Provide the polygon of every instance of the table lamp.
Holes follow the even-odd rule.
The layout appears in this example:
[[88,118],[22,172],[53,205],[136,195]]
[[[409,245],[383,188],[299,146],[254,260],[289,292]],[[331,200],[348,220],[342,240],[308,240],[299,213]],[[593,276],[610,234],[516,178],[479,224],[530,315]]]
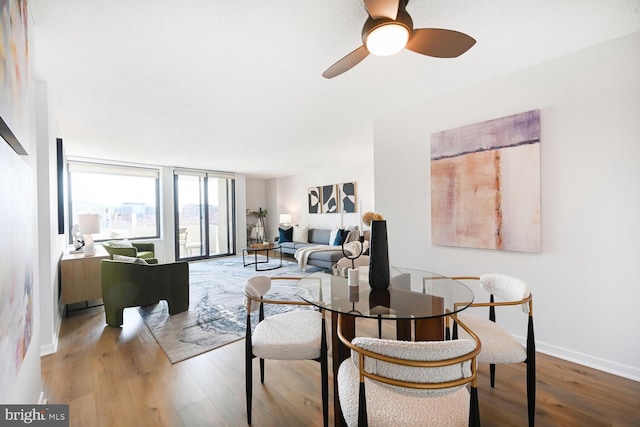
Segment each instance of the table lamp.
[[84,237],[85,241],[84,250],[84,256],[95,256],[95,248],[94,241],[92,235],[94,233],[99,233],[100,231],[99,214],[78,214],[78,220],[80,232]]
[[292,220],[291,214],[280,214],[279,217],[279,223],[283,225],[287,226],[291,224]]

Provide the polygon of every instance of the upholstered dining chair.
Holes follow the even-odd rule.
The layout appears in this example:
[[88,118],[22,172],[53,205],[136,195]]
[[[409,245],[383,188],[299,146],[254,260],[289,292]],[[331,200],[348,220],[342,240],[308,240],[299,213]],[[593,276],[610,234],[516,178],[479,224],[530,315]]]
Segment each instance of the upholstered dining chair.
[[[528,414],[529,427],[533,427],[535,422],[536,376],[535,344],[532,307],[533,303],[532,295],[526,283],[518,278],[502,274],[485,274],[478,277],[452,277],[456,280],[479,282],[482,288],[489,296],[489,302],[475,302],[469,307],[489,307],[488,319],[471,314],[459,313],[458,318],[476,333],[482,344],[482,350],[478,356],[478,363],[490,364],[490,378],[491,388],[495,387],[495,370],[496,364],[518,363],[526,362]],[[526,346],[522,345],[512,334],[496,323],[496,307],[521,306],[523,313],[528,316]],[[453,338],[469,336],[464,330],[458,332],[457,326],[454,321]]]
[[426,426],[446,427],[479,426],[480,422],[476,380],[476,357],[482,347],[479,339],[461,322],[457,323],[467,331],[471,339],[440,341],[401,341],[367,337],[356,337],[351,342],[342,335],[342,314],[338,320],[338,335],[340,340],[351,349],[351,357],[341,363],[338,373],[338,394],[344,418],[349,427]]
[[[245,352],[246,376],[246,400],[248,424],[251,424],[253,371],[252,360],[257,356],[260,361],[260,381],[264,384],[265,359],[276,360],[312,360],[320,362],[321,372],[322,403],[324,426],[328,427],[328,372],[327,345],[325,321],[325,313],[316,309],[288,311],[270,315],[265,315],[265,305],[312,306],[301,300],[291,300],[269,299],[264,297],[271,288],[272,281],[289,280],[299,280],[299,278],[287,277],[269,277],[260,275],[249,278],[244,285],[244,304],[247,311]],[[251,325],[251,313],[258,310],[258,322],[253,331]]]

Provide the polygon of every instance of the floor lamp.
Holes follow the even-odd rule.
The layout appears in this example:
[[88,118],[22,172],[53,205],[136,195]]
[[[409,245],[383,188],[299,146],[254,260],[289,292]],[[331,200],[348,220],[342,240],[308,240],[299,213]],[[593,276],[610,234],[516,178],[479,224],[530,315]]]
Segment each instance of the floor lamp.
[[78,214],[78,220],[80,232],[84,237],[85,241],[84,250],[84,256],[95,256],[95,247],[93,238],[92,234],[100,232],[99,214]]

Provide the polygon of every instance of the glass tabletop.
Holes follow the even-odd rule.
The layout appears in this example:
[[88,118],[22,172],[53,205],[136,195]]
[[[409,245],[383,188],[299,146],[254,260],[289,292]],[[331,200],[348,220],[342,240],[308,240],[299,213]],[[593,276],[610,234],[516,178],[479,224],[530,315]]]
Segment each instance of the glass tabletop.
[[311,273],[298,282],[298,296],[309,303],[333,312],[348,314],[360,317],[397,319],[423,319],[439,317],[454,311],[454,304],[458,302],[457,311],[465,309],[473,302],[474,294],[466,285],[450,278],[430,272],[413,269],[392,267],[390,285],[388,289],[383,291],[372,290],[368,283],[368,267],[359,267],[359,286],[349,286],[347,278],[324,272]]

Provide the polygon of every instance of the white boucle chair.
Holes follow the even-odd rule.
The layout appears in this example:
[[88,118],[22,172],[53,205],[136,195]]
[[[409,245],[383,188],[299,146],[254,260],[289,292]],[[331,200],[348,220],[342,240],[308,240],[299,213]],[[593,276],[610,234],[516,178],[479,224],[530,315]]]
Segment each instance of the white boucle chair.
[[[464,281],[468,280],[479,281],[483,290],[490,295],[489,303],[473,303],[468,307],[489,307],[489,319],[463,313],[458,314],[458,318],[477,334],[482,344],[482,350],[478,356],[478,363],[490,364],[490,377],[491,387],[495,387],[495,365],[526,362],[527,376],[528,426],[533,427],[535,418],[536,380],[535,345],[532,308],[532,295],[526,283],[517,278],[502,274],[485,274],[479,277],[453,277],[453,279]],[[513,335],[496,323],[495,307],[502,306],[518,306],[522,306],[523,313],[528,315],[528,323],[526,343],[526,347],[521,344]],[[460,331],[459,337],[464,338],[468,336],[464,331]],[[456,325],[454,324],[453,338],[457,337]]]
[[[342,314],[338,320],[338,335],[340,340],[351,349],[351,357],[341,363],[338,373],[338,393],[344,419],[349,427],[387,427],[420,426],[447,427],[480,426],[476,380],[476,356],[479,352],[481,344],[478,338],[469,330],[470,339],[412,342],[366,337],[356,337],[350,342],[341,334]],[[469,383],[470,391],[466,388]],[[459,323],[464,328],[464,323]]]
[[[264,384],[264,359],[281,360],[314,360],[321,363],[322,400],[324,425],[328,427],[328,374],[327,345],[324,313],[316,310],[294,310],[265,317],[264,308],[266,304],[304,305],[309,307],[310,304],[301,300],[277,300],[265,299],[264,295],[270,290],[272,281],[287,280],[301,280],[293,277],[279,277],[255,276],[248,279],[244,285],[244,305],[247,311],[245,355],[246,373],[246,399],[248,424],[251,424],[252,392],[253,377],[252,372],[252,360],[257,356],[260,360],[260,382]],[[259,309],[259,321],[252,334],[251,327],[251,313]]]

